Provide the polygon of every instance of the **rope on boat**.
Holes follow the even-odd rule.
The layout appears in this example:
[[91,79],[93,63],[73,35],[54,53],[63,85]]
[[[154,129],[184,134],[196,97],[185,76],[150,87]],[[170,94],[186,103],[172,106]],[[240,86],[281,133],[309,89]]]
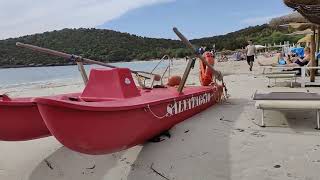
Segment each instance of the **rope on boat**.
[[149,111],[152,115],[158,119],[162,119],[168,117],[169,115],[168,111],[164,116],[162,116],[156,115],[151,109],[150,105],[147,105],[147,107]]
[[[215,102],[219,103],[223,103],[223,102],[227,101],[227,100],[229,97],[228,93],[227,95],[227,90],[225,86],[225,84],[223,84],[223,91],[220,95],[220,92],[217,97],[215,94],[216,93],[213,93],[213,97],[215,101]],[[219,92],[219,90],[216,83],[212,82],[214,83],[211,83],[211,87],[212,86],[214,90],[212,91],[217,92]]]

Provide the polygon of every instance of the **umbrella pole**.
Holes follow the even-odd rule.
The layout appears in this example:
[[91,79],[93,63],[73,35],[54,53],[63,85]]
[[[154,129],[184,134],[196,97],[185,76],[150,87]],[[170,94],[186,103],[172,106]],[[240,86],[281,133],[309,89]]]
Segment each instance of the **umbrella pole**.
[[317,31],[317,53],[319,53],[320,51],[320,26],[318,26]]
[[[316,32],[315,27],[314,25],[312,29],[313,30],[313,34],[311,36],[311,43],[310,48],[311,46],[310,50],[311,48],[311,63],[312,67],[315,67],[316,65],[315,55],[316,49],[316,44],[315,33],[316,35],[315,30]],[[315,82],[315,76],[316,72],[315,69],[312,69],[311,71],[310,80],[311,82]]]

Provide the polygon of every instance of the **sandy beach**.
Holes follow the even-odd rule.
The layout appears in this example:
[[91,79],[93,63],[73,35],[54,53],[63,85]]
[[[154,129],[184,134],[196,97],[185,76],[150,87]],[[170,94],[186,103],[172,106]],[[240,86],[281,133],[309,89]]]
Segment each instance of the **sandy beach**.
[[[291,111],[267,111],[266,116],[267,129],[255,125],[261,121],[261,111],[254,108],[255,103],[252,99],[253,92],[284,91],[319,92],[320,88],[300,88],[298,84],[295,88],[290,88],[289,82],[283,82],[272,88],[267,88],[267,79],[261,74],[262,70],[256,63],[251,73],[246,61],[230,61],[216,64],[217,69],[223,72],[230,96],[227,102],[214,106],[199,114],[175,126],[171,131],[171,138],[158,143],[147,143],[116,154],[94,156],[77,153],[65,148],[53,137],[24,142],[0,142],[0,180],[125,180],[318,180],[320,167],[320,142],[316,139],[320,137],[319,131],[316,130],[315,112]],[[50,95],[77,91],[81,92],[83,88],[82,82],[78,80],[69,83],[63,82],[25,88],[0,89],[1,93],[7,92],[12,97]],[[185,60],[175,60],[173,68],[173,74],[182,75],[186,64]],[[187,85],[198,85],[198,62],[188,81]]]

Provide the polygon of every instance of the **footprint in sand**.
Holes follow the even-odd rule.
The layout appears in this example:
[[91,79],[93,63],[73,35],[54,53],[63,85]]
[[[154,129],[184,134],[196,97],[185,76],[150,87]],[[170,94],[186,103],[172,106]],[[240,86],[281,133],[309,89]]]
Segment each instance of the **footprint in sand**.
[[260,138],[265,137],[265,135],[260,133],[259,131],[255,131],[251,133],[252,136]]

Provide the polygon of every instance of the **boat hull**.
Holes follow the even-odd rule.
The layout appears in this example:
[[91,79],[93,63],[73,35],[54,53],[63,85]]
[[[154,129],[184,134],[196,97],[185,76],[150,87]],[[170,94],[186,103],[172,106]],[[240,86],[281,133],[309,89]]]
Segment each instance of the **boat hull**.
[[[14,98],[12,99],[5,95],[1,95],[0,104],[0,118],[1,116],[0,125],[0,140],[5,141],[23,141],[36,139],[51,136],[51,134],[44,122],[36,104],[33,100],[35,99],[31,97],[27,98]],[[76,97],[80,95],[78,92],[74,94],[69,94],[69,96],[74,96]],[[59,95],[54,97],[62,97],[66,95]]]
[[0,101],[0,114],[1,118],[0,125],[0,140],[7,141],[19,141],[30,140],[50,136],[50,132],[47,128],[39,112],[36,104],[32,102],[32,98],[26,98],[21,101],[20,99],[8,102]]
[[[129,99],[121,106],[121,103],[105,102],[92,103],[74,102],[65,101],[54,98],[37,98],[36,101],[40,112],[50,132],[64,145],[72,150],[82,153],[89,154],[106,154],[124,150],[136,145],[141,144],[166,130],[171,128],[178,123],[194,115],[219,102],[222,95],[222,87],[206,87],[192,88],[186,93],[181,95],[177,94],[176,89],[168,89],[152,90],[152,93],[145,93],[140,97]],[[157,99],[157,95],[165,98]],[[105,105],[110,107],[102,107]]]

